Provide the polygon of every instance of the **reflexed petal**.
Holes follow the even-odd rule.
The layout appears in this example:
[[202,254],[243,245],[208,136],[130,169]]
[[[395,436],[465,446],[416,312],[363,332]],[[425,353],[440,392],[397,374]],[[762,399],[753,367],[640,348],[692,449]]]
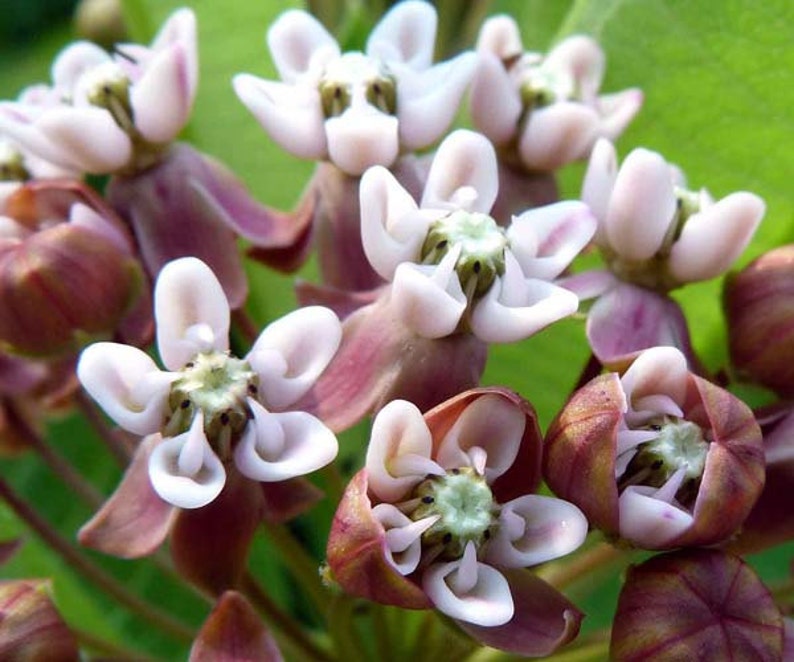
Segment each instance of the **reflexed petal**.
[[644,101],[643,91],[635,87],[613,94],[600,96],[598,100],[598,107],[601,114],[599,133],[610,140],[614,140],[618,138],[641,108]]
[[567,554],[575,550],[583,543],[588,531],[588,523],[582,512],[574,505],[566,501],[552,497],[537,495],[527,495],[503,504],[500,516],[500,522],[512,517],[520,519],[522,526],[512,532],[509,527],[500,524],[495,535],[490,539],[484,560],[497,566],[516,568],[529,567]]
[[438,516],[425,518],[417,521],[413,521],[396,507],[391,504],[382,503],[375,506],[372,510],[372,516],[384,527],[386,545],[385,552],[387,560],[402,575],[409,575],[417,568],[421,558],[421,536],[434,522],[438,520]]
[[489,484],[508,470],[512,465],[516,457],[523,437],[526,424],[526,413],[504,397],[486,394],[470,403],[460,415],[442,441],[438,449],[436,460],[444,469],[452,469],[466,466],[475,466],[470,453],[476,448],[484,450],[487,455],[484,474]]
[[174,139],[188,120],[190,114],[192,101],[186,70],[188,66],[186,53],[181,46],[176,46],[159,54],[149,63],[143,76],[131,89],[130,100],[133,112],[135,126],[147,141],[157,143],[167,143]]
[[327,60],[340,55],[339,45],[320,22],[308,13],[300,10],[290,10],[282,13],[269,29],[267,35],[267,42],[275,65],[282,79],[288,83],[293,83],[303,74],[316,71]]
[[497,570],[482,563],[476,562],[476,582],[473,587],[466,591],[456,591],[455,586],[463,560],[448,563],[431,565],[424,573],[422,579],[422,587],[437,609],[448,616],[481,626],[497,626],[509,622],[514,613],[514,606],[507,579]]
[[152,452],[149,462],[149,475],[153,488],[163,500],[180,508],[192,509],[205,506],[214,500],[220,493],[226,481],[226,473],[222,463],[211,448],[203,431],[203,416],[197,415],[189,431],[172,438],[165,438]]
[[271,323],[258,337],[247,358],[253,369],[260,375],[259,396],[268,408],[280,410],[294,403],[309,390],[330,362],[340,345],[342,334],[341,324],[336,316],[330,309],[318,306],[312,306],[297,310]]
[[[675,416],[684,416],[678,407],[683,404],[686,393],[689,372],[685,356],[677,348],[660,346],[647,349],[640,354],[621,378],[621,384],[629,404],[629,417],[636,412],[641,414],[649,409],[655,413],[664,413]],[[657,396],[667,396],[663,400]]]
[[624,258],[632,260],[645,260],[651,258],[660,248],[676,211],[676,199],[668,163],[657,153],[641,148],[633,150],[624,160],[616,177],[605,222],[606,234],[609,244]]
[[329,157],[333,163],[347,173],[356,176],[360,175],[368,168],[374,165],[391,166],[397,158],[399,153],[398,119],[374,109],[372,106],[354,104],[340,116],[329,118],[325,123]]
[[467,52],[422,72],[401,72],[398,88],[397,113],[399,120],[400,142],[406,150],[414,150],[426,147],[439,139],[450,126],[456,114],[462,98],[474,74],[477,58],[473,53]]
[[724,198],[689,218],[684,225],[677,241],[673,244],[669,258],[669,266],[672,275],[681,282],[690,282],[714,278],[727,270],[745,249],[762,218],[765,210],[765,205],[762,199],[752,193],[738,192]]
[[578,201],[566,201],[530,210],[513,219],[507,233],[511,250],[521,266],[525,277],[551,280],[559,276],[587,244],[595,231],[597,222],[586,205]]
[[693,524],[693,517],[679,507],[640,492],[641,488],[629,486],[619,498],[619,528],[621,536],[639,546],[648,549],[663,549]]
[[416,69],[426,69],[432,62],[437,23],[437,15],[433,6],[426,2],[410,0],[396,4],[385,14],[371,32],[365,50],[368,56],[381,59],[386,62],[397,61]]
[[506,270],[504,276],[497,278],[489,290],[475,307],[472,313],[470,323],[472,331],[477,337],[486,342],[514,342],[527,338],[550,324],[576,312],[578,305],[578,298],[570,291],[542,280],[523,278],[520,266],[509,251],[505,253],[506,261]]
[[154,306],[157,329],[157,345],[162,360],[165,366],[173,370],[181,368],[199,353],[214,350],[222,352],[228,350],[228,336],[230,320],[229,304],[221,286],[211,269],[198,258],[187,257],[175,260],[165,265],[158,276],[154,294]]
[[590,104],[594,101],[604,75],[605,65],[604,53],[596,41],[586,35],[574,35],[565,39],[553,48],[548,54],[543,63],[543,68],[553,72],[572,75],[585,102]]
[[460,208],[475,212],[488,213],[493,205],[498,191],[498,174],[496,156],[493,146],[484,136],[467,130],[457,130],[448,136],[439,147],[433,159],[427,179],[420,207],[425,208]]
[[47,138],[57,144],[59,149],[68,152],[74,161],[82,170],[96,174],[104,174],[111,173],[125,166],[132,156],[132,145],[129,137],[115,122],[106,110],[94,107],[83,107],[79,108],[63,107],[48,110],[38,121],[38,125]]
[[522,105],[519,93],[501,62],[496,56],[486,52],[481,52],[475,74],[471,85],[469,107],[474,126],[491,140],[494,144],[499,145],[506,143],[516,135]]
[[170,385],[177,375],[161,371],[148,355],[135,347],[115,343],[101,342],[92,344],[82,352],[77,368],[77,375],[84,388],[111,418],[122,427],[136,434],[144,435],[158,431],[162,423]]
[[451,335],[455,331],[466,308],[466,298],[461,288],[458,276],[454,268],[459,252],[453,250],[436,266],[422,266],[409,263],[401,263],[396,269],[391,290],[391,299],[403,323],[424,338],[436,339]]
[[369,479],[369,488],[380,499],[386,502],[396,502],[403,498],[411,488],[420,482],[429,474],[442,475],[445,471],[431,459],[432,443],[431,435],[419,409],[411,403],[403,400],[394,400],[382,408],[374,419],[366,457],[365,466]]
[[249,398],[249,405],[254,417],[248,424],[234,452],[235,463],[242,474],[253,480],[268,482],[282,481],[312,472],[328,464],[336,457],[338,445],[335,435],[317,418],[304,412],[270,413],[255,401]]
[[489,18],[482,23],[478,37],[476,47],[478,52],[492,53],[501,60],[508,60],[522,54],[524,50],[517,22],[509,15],[497,15]]
[[418,212],[416,203],[413,198],[387,169],[381,166],[374,166],[366,171],[361,179],[359,188],[361,217],[361,232],[364,251],[370,263],[377,273],[387,280],[391,280],[399,263],[418,261],[420,250],[425,239],[429,223],[427,217]]
[[519,139],[518,150],[522,163],[531,170],[550,171],[555,170],[571,162],[585,157],[596,138],[598,121],[597,113],[591,108],[583,104],[574,102],[559,102],[532,112]]
[[248,74],[238,74],[233,79],[233,85],[237,95],[268,133],[272,139],[289,152],[301,158],[316,160],[325,158],[327,150],[324,121],[318,89],[306,86],[293,86],[264,80]]

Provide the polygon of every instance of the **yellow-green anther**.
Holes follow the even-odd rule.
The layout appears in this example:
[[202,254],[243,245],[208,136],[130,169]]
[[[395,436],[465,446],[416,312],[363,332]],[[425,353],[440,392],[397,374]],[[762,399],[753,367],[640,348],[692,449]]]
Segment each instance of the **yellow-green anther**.
[[87,90],[86,98],[93,105],[108,110],[119,127],[132,136],[136,131],[134,125],[133,111],[130,101],[130,92],[131,82],[121,70],[116,67],[104,66],[97,68],[96,72],[92,72],[92,78]]
[[395,81],[392,77],[379,77],[368,82],[366,89],[366,97],[368,102],[383,112],[390,115],[396,114],[397,106],[396,86]]
[[324,81],[320,83],[320,94],[324,117],[328,118],[341,115],[350,105],[351,99],[351,93],[349,84],[334,81],[332,82]]
[[31,174],[25,166],[23,154],[3,141],[0,141],[0,181],[26,181],[31,178]]
[[701,196],[699,192],[692,191],[675,186],[676,206],[676,210],[675,215],[670,224],[664,238],[660,252],[662,254],[667,254],[675,241],[679,238],[685,224],[691,216],[701,211]]
[[396,80],[383,63],[359,53],[348,53],[328,65],[318,85],[324,117],[329,118],[341,115],[349,108],[356,93],[363,94],[367,102],[382,112],[392,115],[396,113],[397,99]]

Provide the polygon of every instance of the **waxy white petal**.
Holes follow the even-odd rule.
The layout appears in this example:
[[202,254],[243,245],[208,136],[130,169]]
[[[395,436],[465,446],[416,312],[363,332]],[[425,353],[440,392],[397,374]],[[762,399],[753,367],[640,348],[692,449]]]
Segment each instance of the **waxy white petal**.
[[179,44],[184,56],[182,72],[184,76],[184,87],[183,91],[188,102],[186,106],[191,107],[195,96],[198,80],[198,57],[196,15],[190,8],[182,8],[173,12],[160,29],[151,44],[151,51],[155,54]]
[[[464,554],[464,559],[442,564],[433,564],[422,574],[422,588],[438,610],[450,617],[485,627],[493,627],[505,624],[514,616],[514,606],[509,586],[505,577],[497,570],[488,565],[472,560]],[[473,586],[469,587],[472,573],[475,579]],[[473,573],[465,564],[474,565]],[[462,581],[457,577],[461,572],[464,576]],[[474,548],[471,542],[466,551]]]
[[526,425],[526,415],[520,408],[510,401],[502,397],[494,395],[485,395],[476,399],[464,409],[442,441],[438,449],[436,461],[447,470],[468,466],[474,466],[471,455],[473,450],[480,449],[487,455],[484,473],[487,483],[491,483],[511,467],[518,453]]
[[[402,499],[409,491],[429,474],[442,475],[446,472],[431,459],[432,441],[430,432],[421,413],[415,405],[403,400],[394,400],[380,410],[373,421],[372,430],[365,461],[370,490],[382,501],[394,503]],[[403,457],[411,457],[415,460],[407,473],[399,472],[400,467],[394,462]]]
[[[634,425],[647,418],[659,414],[683,415],[680,409],[686,394],[686,386],[689,373],[687,362],[681,351],[676,348],[664,346],[647,349],[640,354],[621,377],[621,385],[630,408],[626,418],[630,425]],[[665,396],[663,400],[658,397]]]
[[648,260],[658,251],[673,219],[677,204],[668,164],[659,154],[639,147],[632,151],[624,160],[616,177],[605,222],[606,234],[609,244],[621,257],[631,260]]
[[180,369],[199,353],[215,350],[223,352],[228,350],[228,336],[230,321],[229,304],[221,286],[211,269],[201,260],[191,257],[184,257],[173,261],[165,265],[158,276],[154,292],[154,313],[156,321],[158,350],[164,365],[171,370]]
[[312,415],[304,412],[271,413],[250,397],[248,403],[254,418],[248,424],[234,452],[235,464],[242,474],[253,480],[264,482],[282,481],[310,473],[328,464],[337,456],[338,445],[335,435],[318,419]]
[[77,375],[83,387],[108,415],[123,428],[139,435],[150,434],[160,430],[166,409],[170,385],[178,375],[161,371],[148,355],[135,347],[115,343],[99,342],[89,346],[82,352],[77,367]]
[[617,139],[640,110],[644,101],[644,94],[639,88],[631,88],[617,93],[600,96],[598,100],[598,108],[601,114],[599,134],[611,140]]
[[478,52],[492,53],[501,60],[509,60],[522,54],[524,49],[518,25],[511,16],[504,14],[491,17],[484,21],[480,29],[476,46]]
[[238,74],[233,79],[233,86],[237,95],[276,143],[289,152],[301,158],[317,160],[327,157],[327,145],[325,133],[325,120],[322,110],[319,92],[316,88],[299,85],[286,85],[282,83],[267,81],[248,74]]
[[434,7],[425,1],[408,0],[397,4],[385,14],[371,32],[366,45],[366,54],[387,62],[397,61],[419,70],[429,67],[432,61],[437,25],[437,15]]
[[385,538],[386,546],[384,550],[387,560],[401,575],[407,575],[413,572],[418,566],[421,559],[421,535],[438,520],[439,516],[428,517],[417,521],[413,521],[392,504],[382,503],[373,507],[372,512],[373,517],[378,520],[385,530]]
[[522,111],[522,104],[520,95],[508,73],[499,59],[491,53],[483,52],[479,54],[479,60],[471,86],[469,108],[474,126],[498,146],[508,142],[516,135],[518,128],[518,121]]
[[21,103],[0,103],[0,132],[11,138],[24,149],[37,155],[56,165],[71,171],[81,172],[81,167],[75,156],[71,154],[62,146],[55,142],[42,130],[37,121],[41,114],[40,109],[22,104]]
[[738,192],[729,195],[691,217],[685,222],[678,239],[673,245],[669,257],[669,267],[672,275],[682,283],[711,279],[727,271],[749,243],[764,214],[765,204],[759,196],[745,192]]
[[644,492],[657,492],[652,488],[645,488],[637,486],[629,486],[619,498],[619,530],[622,537],[641,547],[652,549],[664,547],[693,524],[693,516],[678,507]]
[[618,170],[617,154],[613,145],[608,139],[601,138],[595,144],[590,156],[582,187],[581,199],[587,205],[598,220],[598,227],[595,237],[596,244],[603,245],[607,244],[605,224],[609,208],[609,204]]
[[498,194],[498,173],[496,155],[493,146],[484,136],[468,130],[457,130],[448,136],[439,147],[433,159],[427,179],[420,206],[424,208],[441,208],[462,209],[488,214]]
[[339,47],[336,41],[318,20],[306,12],[299,10],[289,10],[282,13],[268,30],[267,41],[275,65],[282,79],[288,83],[293,83],[304,74],[310,72],[318,74],[323,64],[330,59],[340,55]]
[[353,103],[342,115],[326,119],[325,126],[330,160],[346,173],[356,176],[360,175],[368,168],[375,165],[391,166],[399,155],[399,145],[398,118],[385,114],[367,103]]
[[149,475],[152,486],[159,496],[165,501],[181,508],[191,509],[203,507],[213,501],[221,492],[226,480],[226,474],[222,463],[211,449],[203,430],[203,417],[199,414],[195,418],[188,431],[172,438],[166,438],[154,448],[149,460]]
[[98,66],[112,61],[111,55],[98,45],[88,41],[77,41],[63,49],[54,59],[51,69],[51,75],[53,82],[53,86],[63,92],[69,93],[84,73]]
[[247,357],[248,362],[260,377],[259,396],[268,408],[276,410],[284,409],[295,402],[309,390],[330,362],[340,345],[342,334],[341,324],[335,313],[326,307],[311,306],[296,310],[268,325],[257,339]]
[[412,197],[385,167],[376,166],[367,170],[362,177],[359,187],[359,194],[361,214],[361,229],[363,248],[368,260],[377,273],[387,280],[391,280],[397,267],[403,262],[418,261],[428,228],[430,219],[419,211],[416,203]]
[[534,110],[530,114],[519,139],[518,150],[522,162],[529,170],[544,171],[553,171],[573,161],[586,157],[596,138],[599,118],[595,110],[581,103],[564,101]]
[[518,517],[521,526],[498,526],[487,546],[485,560],[498,566],[513,568],[529,567],[567,554],[578,548],[585,540],[588,530],[588,522],[581,510],[573,504],[557,498],[539,495],[527,495],[503,504],[499,522]]
[[596,41],[586,35],[574,35],[563,40],[550,51],[543,62],[543,68],[552,72],[570,75],[576,82],[577,87],[585,103],[594,103],[605,71],[605,58],[602,50]]

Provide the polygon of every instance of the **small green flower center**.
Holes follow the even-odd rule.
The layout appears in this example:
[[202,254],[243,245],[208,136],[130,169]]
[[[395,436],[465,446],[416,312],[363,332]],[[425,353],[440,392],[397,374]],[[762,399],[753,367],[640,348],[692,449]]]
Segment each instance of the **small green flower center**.
[[423,264],[439,264],[452,249],[460,246],[460,253],[455,266],[461,286],[468,298],[480,297],[488,291],[497,276],[503,275],[505,270],[505,249],[510,245],[505,233],[490,216],[480,213],[458,210],[432,223],[422,249],[421,255]]
[[132,107],[130,100],[130,93],[131,81],[119,67],[111,62],[98,66],[86,73],[83,82],[86,89],[86,98],[93,105],[108,110],[118,126],[132,136],[135,132]]
[[181,376],[172,384],[169,400],[170,413],[163,433],[168,436],[174,436],[186,431],[198,412],[202,412],[204,419],[204,429],[210,444],[220,451],[228,445],[233,437],[241,433],[250,417],[247,398],[257,395],[258,375],[247,362],[223,352],[211,351],[199,354],[181,370]]
[[382,112],[391,115],[396,114],[397,99],[396,90],[396,79],[383,63],[359,53],[347,53],[327,66],[319,84],[319,88],[324,116],[328,118],[338,116],[345,112],[351,105],[355,87],[362,85],[367,102]]
[[628,466],[620,482],[621,489],[629,485],[640,484],[657,488],[663,485],[680,469],[684,469],[684,479],[675,496],[683,505],[691,505],[696,497],[704,469],[709,448],[709,442],[704,439],[702,428],[693,422],[666,416],[648,424],[645,428],[658,432],[658,437],[639,445],[638,449]]
[[449,560],[461,558],[468,542],[473,541],[478,549],[490,537],[492,528],[495,524],[499,508],[484,477],[469,466],[451,470],[443,476],[430,476],[415,489],[414,495],[420,502],[410,516],[415,521],[436,515],[440,518],[422,535],[423,544],[433,550],[431,556]]
[[0,181],[26,181],[31,178],[31,174],[27,169],[24,162],[24,158],[21,152],[13,147],[6,141],[0,140]]

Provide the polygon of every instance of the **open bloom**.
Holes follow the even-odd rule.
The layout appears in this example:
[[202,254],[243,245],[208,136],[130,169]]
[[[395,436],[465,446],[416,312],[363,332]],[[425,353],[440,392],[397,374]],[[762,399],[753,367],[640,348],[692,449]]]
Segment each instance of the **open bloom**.
[[233,81],[236,93],[274,140],[285,149],[299,157],[317,160],[330,160],[349,175],[359,175],[372,165],[391,166],[401,153],[426,147],[439,138],[453,120],[461,98],[473,74],[475,58],[472,53],[462,54],[452,60],[431,66],[437,23],[436,10],[427,2],[408,1],[397,4],[374,28],[363,52],[342,53],[337,42],[313,16],[300,10],[285,11],[268,30],[267,41],[282,82],[264,80],[249,74],[238,74]]
[[118,44],[113,56],[94,44],[84,41],[74,43],[60,53],[52,66],[52,86],[37,86],[24,92],[18,101],[0,104],[0,128],[25,147],[54,164],[79,172],[107,173],[136,171],[147,167],[158,160],[163,147],[173,140],[186,123],[192,108],[197,85],[198,69],[195,16],[190,9],[180,9],[171,15],[149,47],[136,44]]
[[597,377],[575,393],[548,428],[544,458],[544,475],[553,492],[579,505],[593,525],[645,549],[670,549],[682,546],[704,546],[724,541],[738,530],[755,503],[764,484],[764,462],[761,431],[750,409],[740,399],[690,372],[684,355],[673,347],[657,347],[643,351],[624,374],[610,373]]
[[608,267],[575,275],[564,282],[583,299],[599,297],[589,312],[587,334],[594,352],[603,363],[615,362],[639,350],[659,345],[673,345],[688,352],[688,331],[678,305],[666,296],[669,291],[690,282],[709,280],[725,272],[747,246],[765,211],[764,200],[749,192],[735,192],[715,202],[705,189],[694,191],[686,190],[681,172],[655,152],[640,148],[632,151],[618,170],[615,149],[605,138],[596,144],[584,179],[582,197],[599,220],[594,239]]
[[348,592],[376,601],[408,608],[434,607],[457,621],[471,635],[489,645],[528,655],[546,655],[577,634],[580,615],[574,607],[548,585],[522,569],[569,553],[583,543],[588,524],[578,508],[560,499],[531,494],[538,482],[541,444],[537,422],[530,406],[510,391],[493,388],[468,391],[423,415],[410,403],[398,400],[390,403],[375,417],[364,469],[352,479],[337,510],[328,544],[328,562],[334,578]]
[[508,160],[529,170],[554,170],[572,161],[587,157],[598,137],[617,138],[641,107],[643,96],[639,89],[631,89],[608,95],[598,95],[605,68],[604,54],[596,42],[587,36],[576,35],[563,40],[547,54],[524,51],[518,27],[514,19],[504,14],[490,18],[483,23],[477,42],[478,66],[472,85],[470,107],[474,125],[502,150]]

